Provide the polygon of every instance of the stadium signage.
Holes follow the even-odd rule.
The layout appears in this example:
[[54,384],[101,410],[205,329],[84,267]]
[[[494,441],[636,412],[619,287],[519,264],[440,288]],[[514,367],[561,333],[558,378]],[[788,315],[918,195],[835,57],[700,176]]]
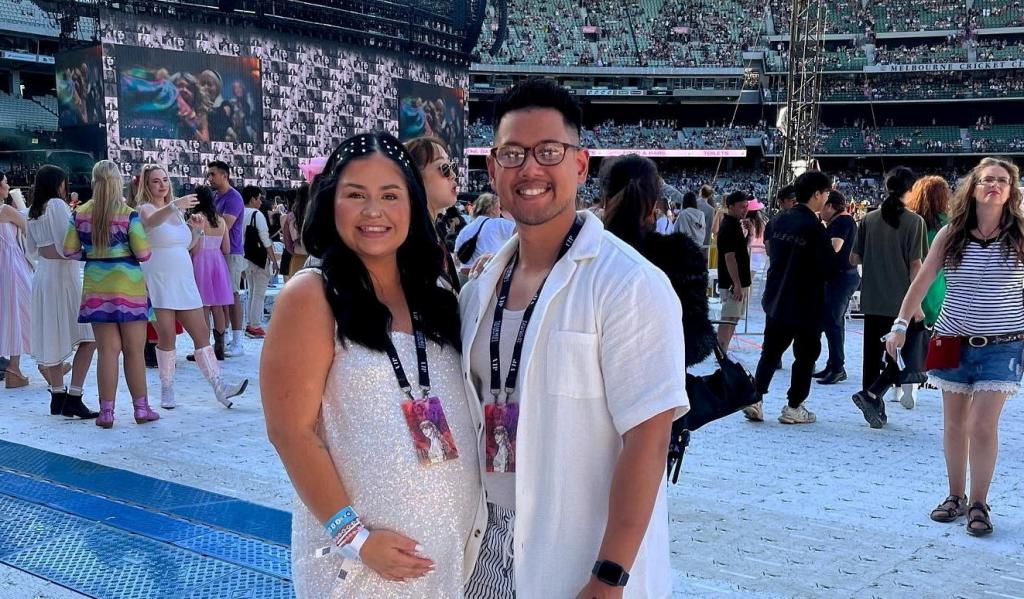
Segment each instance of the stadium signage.
[[984,61],[969,63],[960,62],[954,63],[908,64],[893,64],[864,66],[864,72],[936,72],[969,71],[1008,69],[1024,69],[1024,60],[998,60],[994,61]]
[[55,60],[53,56],[48,56],[30,53],[7,51],[2,51],[0,55],[3,59],[45,64],[55,64]]
[[[739,158],[746,157],[747,153],[746,149],[590,149],[589,152],[592,157],[610,157],[631,154],[652,158]],[[466,156],[485,156],[489,154],[491,148],[481,147],[468,147],[465,151]]]

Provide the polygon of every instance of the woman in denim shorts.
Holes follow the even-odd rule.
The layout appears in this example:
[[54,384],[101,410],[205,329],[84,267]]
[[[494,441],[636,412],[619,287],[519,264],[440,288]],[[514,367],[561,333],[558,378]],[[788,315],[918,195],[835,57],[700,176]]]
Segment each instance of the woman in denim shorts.
[[[947,293],[934,333],[946,351],[938,350],[931,358],[943,356],[945,368],[929,370],[929,381],[942,390],[944,406],[944,447],[950,495],[930,513],[933,521],[953,522],[963,515],[967,516],[966,532],[979,537],[993,532],[987,499],[997,457],[999,416],[1007,398],[1017,393],[1024,371],[1024,222],[1018,169],[1014,164],[995,158],[985,158],[963,179],[952,201],[949,224],[940,230],[919,273],[904,298],[899,315],[887,339],[887,351],[894,356],[903,343],[910,317],[921,318],[921,301],[941,269],[947,276]],[[966,494],[968,463],[970,467],[970,496]]]

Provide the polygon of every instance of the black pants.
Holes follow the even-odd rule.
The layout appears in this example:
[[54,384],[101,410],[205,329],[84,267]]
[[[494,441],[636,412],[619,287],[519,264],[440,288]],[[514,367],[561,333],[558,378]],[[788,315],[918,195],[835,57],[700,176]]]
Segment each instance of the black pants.
[[758,392],[767,395],[774,374],[782,356],[792,343],[794,360],[791,372],[790,388],[787,394],[789,407],[798,408],[808,396],[815,363],[821,352],[821,335],[822,331],[820,326],[798,328],[785,325],[768,316],[761,356],[756,371],[755,379]]
[[863,360],[862,367],[862,388],[867,389],[876,381],[885,366],[884,358],[885,350],[885,343],[880,339],[890,332],[895,316],[865,315],[864,320]]
[[823,323],[828,349],[828,360],[825,368],[831,372],[842,372],[845,368],[845,350],[844,352],[846,315],[852,295],[860,283],[860,276],[855,268],[835,276],[826,283],[825,292],[824,319]]

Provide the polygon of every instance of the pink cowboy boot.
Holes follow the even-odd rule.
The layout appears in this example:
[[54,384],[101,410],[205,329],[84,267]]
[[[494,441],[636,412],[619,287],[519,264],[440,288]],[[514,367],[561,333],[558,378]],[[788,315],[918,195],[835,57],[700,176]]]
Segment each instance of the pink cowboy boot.
[[115,400],[106,400],[100,399],[100,413],[95,422],[97,426],[106,429],[112,428],[114,421],[114,412]]
[[244,379],[239,383],[231,384],[224,382],[214,347],[206,346],[195,351],[196,362],[202,373],[214,390],[216,398],[225,407],[230,408],[233,404],[229,399],[242,394],[247,387],[248,379]]
[[147,422],[152,422],[160,419],[160,415],[150,408],[147,397],[143,396],[132,400],[135,420],[137,424],[143,424]]
[[166,409],[172,409],[176,407],[174,391],[174,379],[176,367],[176,352],[173,350],[164,351],[157,348],[156,355],[158,366],[161,385],[161,396],[160,407]]

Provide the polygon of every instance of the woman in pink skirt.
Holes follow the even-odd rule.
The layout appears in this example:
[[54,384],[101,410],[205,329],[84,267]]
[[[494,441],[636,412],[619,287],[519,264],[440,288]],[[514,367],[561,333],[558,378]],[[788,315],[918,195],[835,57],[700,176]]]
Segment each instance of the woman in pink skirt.
[[0,356],[10,357],[5,374],[5,384],[8,389],[26,386],[29,379],[20,371],[20,355],[30,352],[31,287],[31,267],[27,259],[20,240],[26,229],[26,219],[23,213],[24,206],[14,205],[9,193],[10,188],[4,173],[0,171]]
[[230,273],[225,256],[230,250],[230,240],[228,230],[216,212],[212,193],[209,187],[201,186],[194,190],[198,201],[190,218],[190,225],[199,232],[199,240],[191,249],[192,262],[196,281],[208,318],[212,310],[214,325],[214,349],[217,360],[224,360],[224,334],[227,322],[225,306],[233,306],[234,296],[230,278]]

